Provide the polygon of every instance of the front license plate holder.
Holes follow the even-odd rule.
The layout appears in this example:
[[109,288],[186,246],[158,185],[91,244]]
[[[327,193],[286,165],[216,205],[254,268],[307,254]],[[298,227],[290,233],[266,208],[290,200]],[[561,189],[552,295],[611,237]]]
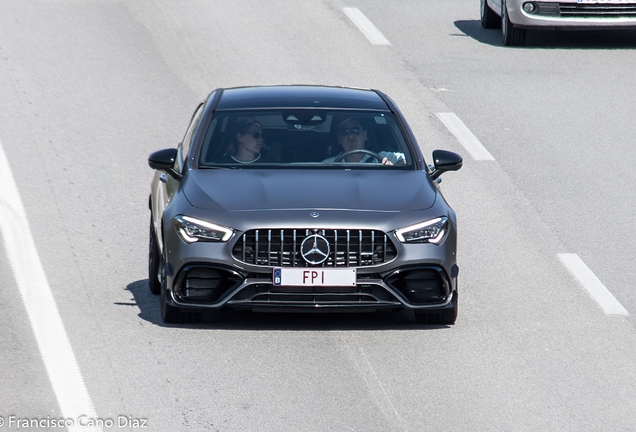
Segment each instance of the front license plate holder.
[[356,268],[339,269],[323,268],[273,268],[273,286],[356,286]]

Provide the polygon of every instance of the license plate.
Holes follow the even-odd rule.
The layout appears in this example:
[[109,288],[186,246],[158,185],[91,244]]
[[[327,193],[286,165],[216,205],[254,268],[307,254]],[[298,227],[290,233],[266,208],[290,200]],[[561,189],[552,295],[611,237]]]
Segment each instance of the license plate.
[[356,269],[335,269],[313,268],[275,268],[273,271],[273,284],[276,286],[356,286]]

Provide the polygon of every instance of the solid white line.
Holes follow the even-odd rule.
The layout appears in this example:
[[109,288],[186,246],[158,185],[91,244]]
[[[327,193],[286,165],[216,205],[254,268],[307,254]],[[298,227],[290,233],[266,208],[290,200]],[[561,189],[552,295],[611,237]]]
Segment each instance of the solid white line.
[[453,113],[437,113],[437,115],[440,119],[472,156],[475,160],[482,161],[494,161],[494,158],[458,117]]
[[600,306],[606,314],[617,315],[629,315],[628,311],[621,305],[611,293],[590,269],[586,265],[577,254],[567,253],[560,253],[558,257],[571,274],[576,278],[583,287]]
[[344,7],[343,10],[349,18],[367,38],[373,45],[392,45],[388,40],[358,8],[352,7]]
[[87,431],[99,432],[102,428],[94,427],[82,427],[76,423],[80,415],[93,419],[97,417],[65,330],[38,254],[18,191],[6,155],[0,141],[0,226],[7,255],[33,330],[37,344],[60,408],[63,418],[73,420],[73,426],[67,429],[72,432]]

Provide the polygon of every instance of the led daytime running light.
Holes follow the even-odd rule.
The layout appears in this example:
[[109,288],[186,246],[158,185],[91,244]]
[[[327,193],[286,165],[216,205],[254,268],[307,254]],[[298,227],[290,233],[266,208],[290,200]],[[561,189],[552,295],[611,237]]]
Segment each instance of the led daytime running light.
[[[193,243],[199,241],[218,241],[225,242],[229,240],[233,234],[234,230],[188,216],[175,216],[178,234],[188,243]],[[210,232],[216,235],[217,237],[209,236]]]
[[[446,227],[448,221],[448,217],[439,217],[425,222],[396,230],[395,233],[397,237],[402,243],[417,242],[427,242],[435,244],[439,243],[445,236],[447,232]],[[430,226],[432,231],[436,229],[439,231],[435,232],[431,232],[431,237],[423,236],[419,238],[408,238],[408,234],[421,230]]]

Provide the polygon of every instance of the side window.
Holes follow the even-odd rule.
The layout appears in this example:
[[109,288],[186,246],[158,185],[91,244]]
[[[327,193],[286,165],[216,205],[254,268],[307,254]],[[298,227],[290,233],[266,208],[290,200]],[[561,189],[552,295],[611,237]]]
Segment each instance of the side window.
[[202,117],[203,111],[204,103],[201,103],[197,108],[194,113],[190,124],[187,130],[184,138],[182,142],[178,148],[178,153],[177,157],[175,161],[175,168],[181,173],[185,164],[185,159],[188,154],[194,133],[196,130]]

